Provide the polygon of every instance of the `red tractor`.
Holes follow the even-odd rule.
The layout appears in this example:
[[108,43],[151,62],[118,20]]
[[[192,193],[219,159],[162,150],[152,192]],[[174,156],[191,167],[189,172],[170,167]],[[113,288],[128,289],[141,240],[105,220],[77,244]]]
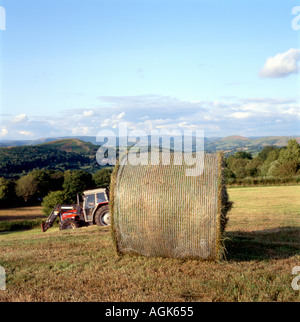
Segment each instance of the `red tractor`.
[[66,205],[59,205],[55,206],[45,223],[42,223],[42,231],[44,232],[52,227],[58,217],[60,222],[59,228],[60,230],[69,229],[75,229],[79,227],[92,225],[96,224],[99,226],[105,226],[110,225],[110,219],[108,202],[109,202],[107,189],[102,189],[97,189],[85,191],[82,196],[83,202],[82,206],[79,202],[79,198],[77,196],[78,204]]

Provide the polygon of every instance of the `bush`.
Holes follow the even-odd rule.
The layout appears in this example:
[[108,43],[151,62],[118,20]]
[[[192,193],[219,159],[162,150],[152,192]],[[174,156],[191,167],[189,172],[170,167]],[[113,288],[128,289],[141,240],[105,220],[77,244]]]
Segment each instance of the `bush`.
[[38,219],[34,220],[26,220],[10,221],[6,221],[0,222],[0,232],[9,231],[26,230],[34,228],[39,227],[43,221],[41,219]]
[[63,191],[53,191],[55,192],[50,192],[43,200],[42,204],[43,210],[42,210],[45,215],[49,216],[51,212],[56,205],[62,204],[67,202],[67,198],[65,192]]
[[261,177],[251,178],[253,177],[239,178],[235,179],[233,178],[227,179],[226,184],[229,186],[246,186],[267,185],[278,185],[295,184],[299,184],[300,182],[300,176],[280,177],[268,176],[270,177]]
[[96,174],[94,174],[93,178],[97,187],[105,188],[109,187],[111,179],[112,169],[107,168],[99,170]]

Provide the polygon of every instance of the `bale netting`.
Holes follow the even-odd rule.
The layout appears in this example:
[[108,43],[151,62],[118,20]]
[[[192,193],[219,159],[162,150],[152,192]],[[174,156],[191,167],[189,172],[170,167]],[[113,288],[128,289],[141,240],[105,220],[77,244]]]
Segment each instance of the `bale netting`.
[[223,234],[227,221],[227,213],[233,204],[229,201],[223,177],[223,168],[224,160],[222,154],[202,154],[203,170],[202,175],[194,176],[187,176],[185,171],[189,168],[184,162],[180,165],[176,165],[174,161],[175,157],[172,153],[170,165],[164,165],[161,161],[154,165],[149,162],[149,165],[131,165],[128,161],[125,166],[121,158],[112,176],[110,192],[110,211],[112,219],[112,234],[118,254],[138,254],[146,256],[152,256],[182,258],[190,258],[206,260],[217,260],[221,258],[224,250],[223,243]]

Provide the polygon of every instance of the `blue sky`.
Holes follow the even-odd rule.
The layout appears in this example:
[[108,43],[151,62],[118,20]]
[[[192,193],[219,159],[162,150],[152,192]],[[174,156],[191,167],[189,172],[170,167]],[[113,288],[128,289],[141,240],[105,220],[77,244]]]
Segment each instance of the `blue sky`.
[[256,136],[299,135],[299,93],[300,31],[292,29],[292,8],[300,5],[300,1],[282,0],[239,1],[235,0],[67,0],[8,0],[0,2],[6,13],[6,30],[0,30],[1,64],[0,139],[29,139],[45,137],[76,135],[96,135],[100,130],[109,129],[117,130],[119,121],[128,122],[131,129],[181,131],[186,129],[203,130],[208,137],[233,135]]

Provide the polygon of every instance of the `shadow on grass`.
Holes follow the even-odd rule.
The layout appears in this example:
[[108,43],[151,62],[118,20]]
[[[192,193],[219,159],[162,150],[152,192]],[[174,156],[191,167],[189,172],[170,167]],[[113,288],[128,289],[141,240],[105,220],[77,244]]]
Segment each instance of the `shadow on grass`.
[[300,254],[300,228],[296,227],[278,227],[280,228],[248,232],[236,231],[226,233],[227,238],[225,242],[226,252],[227,250],[226,256],[227,260],[240,261],[265,260],[274,259],[284,259]]

